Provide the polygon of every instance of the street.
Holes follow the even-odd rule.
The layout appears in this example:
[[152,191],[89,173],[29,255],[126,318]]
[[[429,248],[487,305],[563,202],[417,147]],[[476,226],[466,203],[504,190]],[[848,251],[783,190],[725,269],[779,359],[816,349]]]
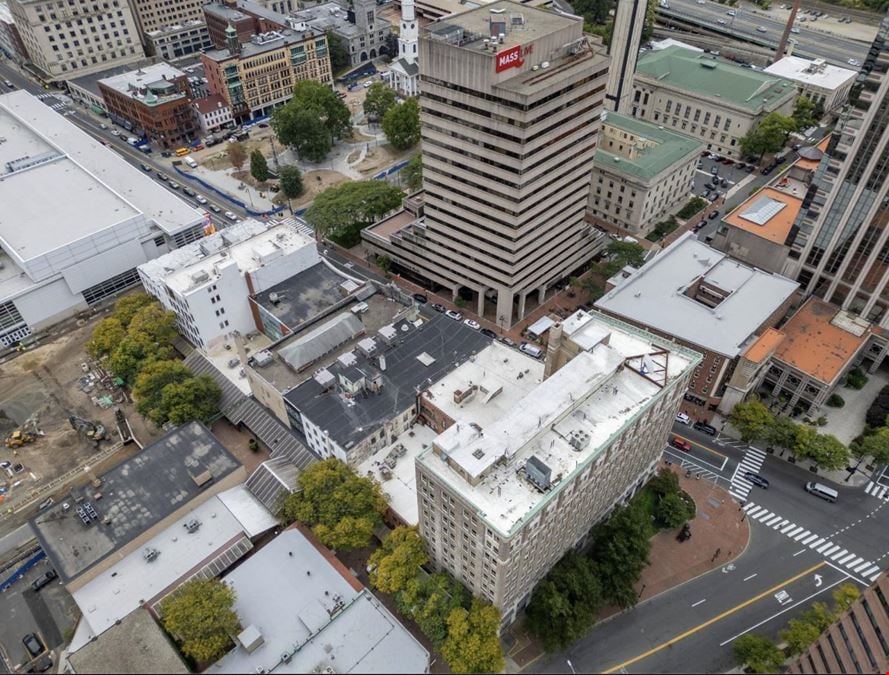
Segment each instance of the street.
[[[662,18],[674,17],[714,31],[773,48],[777,47],[784,28],[784,22],[761,13],[754,13],[751,5],[743,5],[733,8],[708,0],[702,5],[695,0],[669,0],[667,8],[660,4],[656,10]],[[819,24],[799,23],[795,24],[799,32],[790,35],[798,43],[793,53],[811,58],[823,58],[833,64],[849,68],[848,61],[851,57],[862,63],[867,52],[869,43],[816,30]],[[843,13],[841,7],[837,7],[835,18],[821,21],[821,26],[828,21],[834,22]],[[727,11],[736,11],[736,16],[727,15]],[[756,29],[763,28],[764,32]]]
[[[544,672],[571,672],[568,660],[577,672],[723,672],[735,667],[730,644],[741,635],[751,631],[775,638],[790,618],[800,615],[814,600],[830,602],[829,591],[847,580],[865,586],[888,564],[889,546],[885,534],[889,525],[889,498],[880,499],[862,489],[829,483],[841,494],[837,503],[830,503],[804,491],[805,482],[820,478],[780,458],[726,437],[710,437],[678,423],[673,433],[691,443],[691,453],[667,447],[663,457],[696,475],[728,489],[739,504],[737,517],[751,520],[751,539],[746,551],[732,563],[670,590],[600,624],[584,638],[563,652],[551,654],[534,664],[534,669]],[[769,479],[769,489],[756,488],[742,476],[748,470]]]

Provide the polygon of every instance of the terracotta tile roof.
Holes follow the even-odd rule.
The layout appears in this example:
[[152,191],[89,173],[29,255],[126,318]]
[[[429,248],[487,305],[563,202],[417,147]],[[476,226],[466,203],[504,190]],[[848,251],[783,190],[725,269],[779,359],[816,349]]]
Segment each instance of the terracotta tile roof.
[[772,328],[767,328],[746,351],[743,355],[746,359],[754,363],[761,363],[772,354],[784,339],[785,335],[782,331]]
[[834,324],[834,320],[840,309],[817,298],[810,298],[802,308],[781,328],[786,336],[775,352],[774,358],[826,384],[832,384],[863,346],[870,335],[870,329],[864,330],[859,336]]

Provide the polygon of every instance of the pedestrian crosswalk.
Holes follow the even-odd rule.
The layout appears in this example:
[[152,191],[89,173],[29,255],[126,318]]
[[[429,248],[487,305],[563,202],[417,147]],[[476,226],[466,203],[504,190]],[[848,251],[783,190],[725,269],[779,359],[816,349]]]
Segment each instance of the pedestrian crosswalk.
[[747,517],[786,536],[815,551],[833,563],[871,582],[875,581],[880,573],[880,567],[835,543],[831,539],[823,537],[804,528],[761,506],[757,505],[752,502],[747,502],[742,508],[746,513]]
[[744,477],[745,472],[758,473],[766,457],[766,453],[756,448],[750,447],[746,452],[743,459],[736,468],[731,480],[730,494],[743,503],[754,485]]
[[866,493],[875,497],[878,499],[889,502],[889,487],[873,481],[869,481],[869,482],[865,489]]

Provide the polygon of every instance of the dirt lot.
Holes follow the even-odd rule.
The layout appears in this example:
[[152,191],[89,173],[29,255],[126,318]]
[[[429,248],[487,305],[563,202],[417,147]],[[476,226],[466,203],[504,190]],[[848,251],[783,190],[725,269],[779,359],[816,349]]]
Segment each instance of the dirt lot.
[[397,151],[389,145],[378,146],[369,149],[364,160],[356,166],[354,168],[367,175],[374,174],[395,162],[408,158],[411,154],[415,153],[415,149],[410,149],[403,151]]
[[[344,175],[338,172],[329,170],[318,170],[311,171],[303,175],[303,182],[305,189],[304,195],[291,201],[294,209],[298,209],[312,201],[318,194],[330,187],[349,181],[350,179]],[[287,199],[280,191],[273,200],[275,204],[287,204]]]
[[[113,406],[104,409],[90,400],[111,393],[99,387],[86,392],[78,387],[84,375],[81,366],[87,359],[83,347],[100,315],[79,326],[73,323],[70,330],[59,330],[58,335],[0,365],[0,433],[4,437],[34,414],[38,416],[38,428],[46,434],[34,442],[15,450],[0,446],[0,460],[23,464],[24,470],[10,476],[8,471],[2,471],[0,486],[9,491],[1,498],[13,497],[17,491],[33,489],[74,468],[90,458],[95,452],[94,446],[71,428],[67,417],[74,415],[102,423],[115,441],[117,437]],[[123,402],[120,406],[128,417],[137,438],[144,444],[160,437],[162,432],[144,421],[135,411],[132,404]],[[8,523],[3,521],[0,530],[5,530]],[[112,441],[105,441],[101,447],[108,447]]]

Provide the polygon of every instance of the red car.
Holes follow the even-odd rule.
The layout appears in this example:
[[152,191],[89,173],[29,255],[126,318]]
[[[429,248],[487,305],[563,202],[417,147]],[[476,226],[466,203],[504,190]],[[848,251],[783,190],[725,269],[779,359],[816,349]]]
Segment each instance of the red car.
[[670,445],[685,452],[691,452],[692,448],[691,444],[687,441],[679,437],[673,436],[670,441]]

